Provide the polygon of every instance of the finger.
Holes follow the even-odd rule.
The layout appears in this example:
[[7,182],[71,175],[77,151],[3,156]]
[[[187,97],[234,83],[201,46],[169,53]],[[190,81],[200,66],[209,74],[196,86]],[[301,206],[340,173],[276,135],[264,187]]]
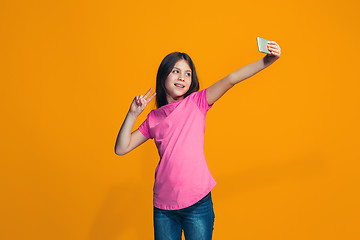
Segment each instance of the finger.
[[275,48],[271,48],[270,51],[274,52],[278,52],[279,50]]
[[278,56],[280,55],[280,51],[279,50],[275,50],[271,52],[275,55]]
[[279,52],[275,50],[270,52],[272,53],[271,54],[275,55]]
[[148,102],[150,102],[152,99],[152,97],[153,99],[156,94],[156,92],[154,92],[149,98],[147,101]]
[[139,107],[141,105],[140,98],[139,96],[135,97],[138,99],[136,99],[136,103]]
[[144,98],[146,99],[150,94],[152,90],[152,89],[151,87],[145,95]]
[[280,51],[280,48],[278,47],[268,47],[270,50],[275,51]]
[[272,48],[274,49],[278,46],[274,45],[268,45],[268,48]]
[[269,41],[268,46],[276,47],[280,46],[275,42],[270,42]]

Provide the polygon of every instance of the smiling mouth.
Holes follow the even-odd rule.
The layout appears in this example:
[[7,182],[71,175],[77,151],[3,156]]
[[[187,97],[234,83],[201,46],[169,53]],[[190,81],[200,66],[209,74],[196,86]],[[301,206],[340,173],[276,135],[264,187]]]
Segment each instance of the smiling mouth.
[[176,87],[183,88],[186,86],[180,84],[176,84],[178,83],[174,84]]

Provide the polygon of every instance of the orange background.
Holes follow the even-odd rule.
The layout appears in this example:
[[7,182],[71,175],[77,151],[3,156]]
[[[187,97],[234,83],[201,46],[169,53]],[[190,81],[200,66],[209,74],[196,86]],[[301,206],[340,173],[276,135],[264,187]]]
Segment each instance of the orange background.
[[[257,50],[256,36],[278,42],[282,50],[282,57],[268,68],[234,87],[220,99],[208,113],[205,137],[205,154],[210,169],[218,184],[213,190],[215,216],[214,239],[320,240],[359,239],[359,159],[360,83],[359,70],[359,2],[354,0],[334,1],[214,1],[112,1],[2,1],[0,8],[1,32],[0,76],[1,80],[1,154],[0,239],[70,239],[79,240],[153,239],[152,194],[155,167],[159,159],[152,139],[125,156],[117,156],[114,151],[116,137],[134,96],[145,93],[150,87],[155,87],[156,72],[163,57],[172,51],[184,51],[193,58],[200,80],[200,88],[204,89],[239,68],[265,56]],[[155,104],[154,100],[135,123],[134,129],[138,127]]]

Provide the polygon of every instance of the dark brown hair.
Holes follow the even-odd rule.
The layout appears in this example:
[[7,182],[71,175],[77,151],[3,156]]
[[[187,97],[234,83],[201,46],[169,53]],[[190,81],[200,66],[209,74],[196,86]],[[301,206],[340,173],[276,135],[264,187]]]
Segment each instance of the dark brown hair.
[[178,52],[174,52],[167,55],[162,61],[160,65],[157,73],[156,84],[156,102],[157,108],[159,108],[167,104],[168,104],[166,97],[165,81],[175,65],[179,60],[184,59],[189,65],[192,72],[191,77],[191,84],[189,90],[185,93],[184,98],[191,94],[191,93],[199,91],[199,83],[194,64],[189,55],[185,53]]

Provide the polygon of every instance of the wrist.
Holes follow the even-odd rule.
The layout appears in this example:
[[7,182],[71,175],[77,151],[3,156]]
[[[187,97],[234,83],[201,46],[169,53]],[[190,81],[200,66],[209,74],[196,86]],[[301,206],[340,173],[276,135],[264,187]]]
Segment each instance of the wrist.
[[270,64],[276,61],[279,57],[274,56],[276,55],[267,54],[264,58],[264,62],[266,63],[270,63]]
[[135,119],[140,115],[136,113],[131,111],[130,109],[127,115],[131,118]]

